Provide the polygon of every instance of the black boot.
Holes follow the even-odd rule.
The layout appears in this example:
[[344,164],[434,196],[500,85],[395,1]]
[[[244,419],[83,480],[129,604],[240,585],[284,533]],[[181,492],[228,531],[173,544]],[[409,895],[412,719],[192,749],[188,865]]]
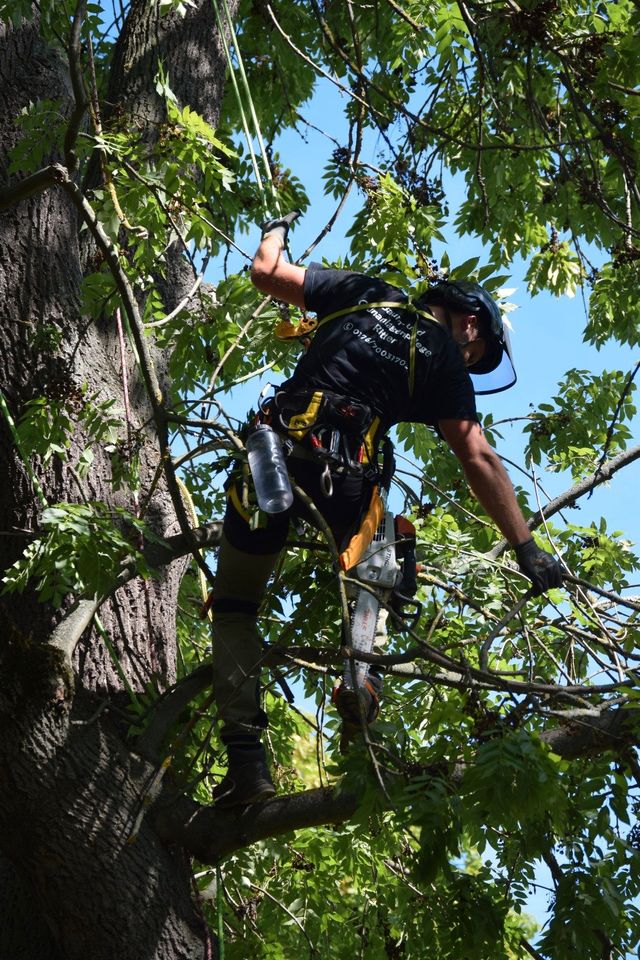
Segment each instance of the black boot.
[[217,808],[223,809],[250,804],[266,800],[274,796],[276,792],[266,761],[264,748],[260,741],[249,738],[239,738],[237,742],[231,741],[226,744],[229,764],[227,773],[221,782],[212,792],[213,799]]

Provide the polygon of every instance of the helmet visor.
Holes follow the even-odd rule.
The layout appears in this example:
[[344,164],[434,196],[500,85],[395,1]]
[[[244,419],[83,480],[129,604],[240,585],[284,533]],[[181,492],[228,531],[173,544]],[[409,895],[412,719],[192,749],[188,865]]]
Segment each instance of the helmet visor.
[[[503,331],[504,346],[500,360],[494,368],[488,372],[474,371],[473,365],[469,370],[476,395],[482,395],[496,393],[508,389],[515,384],[517,378],[513,364],[511,346],[508,331],[505,327]],[[483,357],[475,367],[481,367],[483,363]]]

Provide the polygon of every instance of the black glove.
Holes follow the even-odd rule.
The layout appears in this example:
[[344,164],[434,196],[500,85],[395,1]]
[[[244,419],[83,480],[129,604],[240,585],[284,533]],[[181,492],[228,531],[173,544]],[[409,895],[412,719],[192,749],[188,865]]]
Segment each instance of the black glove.
[[521,571],[531,580],[534,591],[534,596],[538,596],[552,588],[562,586],[563,578],[561,565],[552,555],[538,547],[534,540],[531,539],[514,547],[517,560]]
[[266,222],[261,225],[262,234],[261,239],[263,240],[268,236],[277,236],[284,247],[291,224],[302,215],[299,210],[295,210],[282,217],[272,220]]

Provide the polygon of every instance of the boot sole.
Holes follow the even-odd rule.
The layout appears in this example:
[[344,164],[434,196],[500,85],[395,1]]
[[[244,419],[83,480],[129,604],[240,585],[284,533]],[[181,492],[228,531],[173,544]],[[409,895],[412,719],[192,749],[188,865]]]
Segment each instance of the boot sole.
[[263,784],[256,784],[255,788],[250,794],[243,796],[234,796],[233,790],[228,796],[217,799],[214,804],[215,808],[222,809],[227,809],[239,806],[245,806],[257,803],[272,798],[277,793],[274,786],[265,781]]

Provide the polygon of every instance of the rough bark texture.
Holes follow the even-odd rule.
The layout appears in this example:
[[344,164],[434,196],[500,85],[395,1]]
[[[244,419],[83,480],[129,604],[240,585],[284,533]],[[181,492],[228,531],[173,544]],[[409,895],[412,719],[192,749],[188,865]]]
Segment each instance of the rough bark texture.
[[[62,687],[50,686],[61,665],[41,656],[42,646],[64,614],[36,601],[32,593],[0,598],[0,620],[4,633],[0,661],[0,957],[15,960],[65,960],[120,957],[141,960],[196,960],[206,955],[208,935],[192,902],[188,862],[180,848],[164,846],[144,818],[135,843],[127,842],[154,769],[131,753],[107,705],[123,686],[100,637],[89,629],[76,653],[76,696],[67,701]],[[95,269],[94,250],[66,193],[54,186],[0,213],[0,384],[14,420],[20,419],[26,402],[36,396],[67,400],[76,415],[83,404],[82,384],[102,399],[115,398],[121,412],[124,408],[121,351],[114,315],[106,313],[99,322],[88,322],[81,310],[82,277]],[[218,117],[225,67],[209,0],[204,0],[186,16],[159,17],[157,4],[134,0],[115,57],[109,94],[112,110],[104,121],[136,126],[152,145],[163,110],[152,84],[159,56],[170,73],[172,88],[180,99],[215,123]],[[132,579],[101,610],[101,618],[112,638],[130,684],[139,689],[155,674],[162,685],[175,679],[175,610],[182,565],[173,563],[148,585]],[[20,177],[8,174],[8,154],[20,134],[13,120],[29,102],[60,97],[64,114],[71,115],[74,104],[66,57],[43,43],[36,22],[16,28],[0,23],[0,190]],[[4,420],[0,420],[0,570],[17,560],[38,524],[42,508]],[[143,489],[148,488],[160,455],[150,421],[150,408],[129,344],[126,350],[132,430],[140,430]],[[82,498],[69,466],[32,464],[49,504]],[[85,485],[85,496],[136,511],[130,495],[111,493],[109,457],[98,454]],[[166,264],[165,305],[169,311],[192,283],[190,268],[176,248]],[[165,483],[160,483],[146,518],[161,535],[176,535],[178,528]],[[86,440],[80,430],[72,439],[69,461],[73,466]],[[97,167],[79,172],[79,184],[97,178]],[[163,358],[156,352],[153,361],[162,380]],[[51,155],[42,162],[64,162],[64,156]]]
[[24,880],[10,861],[0,858],[0,902],[2,906],[2,912],[0,916],[0,943],[3,956],[15,960],[29,960],[36,957],[40,960],[65,960],[54,943],[45,921],[32,902],[29,882]]
[[[0,284],[3,348],[0,364],[0,383],[15,421],[19,419],[28,400],[43,395],[54,401],[63,399],[76,414],[83,403],[82,385],[101,399],[115,398],[120,412],[123,408],[123,384],[120,348],[114,316],[106,316],[96,323],[87,323],[79,308],[86,251],[80,250],[78,213],[64,192],[54,187],[4,213],[0,219]],[[174,614],[179,572],[168,569],[162,580],[146,585],[136,584],[102,615],[134,687],[153,672],[170,681],[175,672]],[[45,48],[33,24],[14,30],[4,27],[2,39],[1,168],[6,171],[8,150],[17,137],[12,120],[28,102],[44,97],[67,97],[67,111],[71,111],[65,65],[56,53]],[[0,453],[6,468],[0,471],[0,529],[8,532],[38,529],[39,504],[4,422],[0,427]],[[121,689],[121,681],[102,642],[92,632],[78,652],[79,674],[84,687],[105,691]],[[42,641],[49,635],[57,614],[31,597],[2,598],[3,613],[20,632]],[[81,500],[70,469],[53,460],[47,469],[32,464],[49,503]],[[110,486],[111,468],[107,454],[98,455],[88,476],[85,494],[92,500],[102,500],[135,511],[135,504],[127,496],[113,496]],[[130,348],[126,347],[133,430],[149,421],[150,411]],[[162,485],[150,508],[149,519],[159,533],[175,533],[177,528],[169,499]],[[158,451],[149,429],[141,432],[142,487],[147,487],[157,467]],[[4,569],[18,559],[25,547],[24,534],[0,537],[0,567]],[[68,463],[74,465],[86,440],[80,431],[73,439]]]
[[[0,829],[4,851],[28,886],[30,903],[52,934],[52,940],[65,958],[93,957],[110,960],[116,955],[123,958],[201,958],[203,929],[190,900],[188,863],[178,848],[166,850],[144,819],[135,842],[128,842],[154,770],[125,749],[107,721],[91,722],[96,703],[87,702],[83,711],[76,702],[71,718],[66,711],[44,708],[5,725],[0,752],[0,773],[3,783],[3,802],[0,808]],[[15,828],[28,822],[29,830]]]

